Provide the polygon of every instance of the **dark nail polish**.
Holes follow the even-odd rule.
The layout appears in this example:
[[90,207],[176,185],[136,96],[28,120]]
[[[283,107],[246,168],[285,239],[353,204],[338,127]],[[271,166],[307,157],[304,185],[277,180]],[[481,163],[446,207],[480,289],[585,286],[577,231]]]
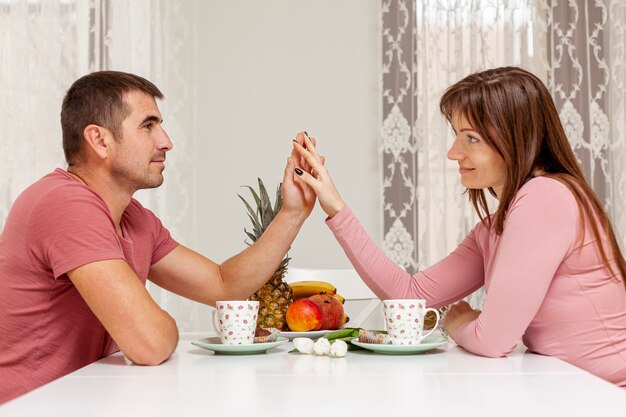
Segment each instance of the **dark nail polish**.
[[301,176],[303,173],[303,171],[301,169],[297,168],[295,168],[295,171],[297,175]]
[[302,132],[306,135],[307,138],[309,138],[309,134],[305,131]]

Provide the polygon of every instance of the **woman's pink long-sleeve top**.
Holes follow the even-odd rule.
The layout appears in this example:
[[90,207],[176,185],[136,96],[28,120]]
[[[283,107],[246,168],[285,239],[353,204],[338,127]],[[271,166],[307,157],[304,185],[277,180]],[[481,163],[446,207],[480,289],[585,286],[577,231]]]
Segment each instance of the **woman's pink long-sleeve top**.
[[[486,300],[479,318],[460,327],[455,338],[456,343],[472,353],[497,358],[509,354],[521,339],[531,352],[557,357],[621,386],[626,386],[626,292],[621,278],[611,277],[601,261],[587,220],[582,248],[580,244],[581,220],[579,209],[571,191],[558,181],[543,177],[536,177],[527,182],[520,190],[511,204],[500,236],[481,223],[477,224],[454,251],[440,262],[412,276],[392,261],[376,246],[347,206],[326,222],[360,276],[379,298],[424,298],[429,306],[437,307],[457,301],[485,285]],[[607,249],[611,258],[610,247],[606,244]]]

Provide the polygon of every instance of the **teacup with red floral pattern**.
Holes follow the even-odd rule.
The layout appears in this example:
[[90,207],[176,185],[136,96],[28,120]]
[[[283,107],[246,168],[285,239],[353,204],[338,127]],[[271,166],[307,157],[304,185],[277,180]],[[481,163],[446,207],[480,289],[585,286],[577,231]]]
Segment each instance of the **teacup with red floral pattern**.
[[[397,299],[395,300],[383,300],[386,328],[392,344],[397,345],[419,345],[423,339],[433,333],[439,322],[440,316],[438,310],[431,308],[426,308],[426,300],[420,299]],[[432,330],[423,335],[424,318],[427,311],[433,311],[436,315],[437,321]]]
[[213,312],[213,322],[222,344],[229,345],[238,345],[253,344],[259,307],[259,301],[216,301],[216,308]]

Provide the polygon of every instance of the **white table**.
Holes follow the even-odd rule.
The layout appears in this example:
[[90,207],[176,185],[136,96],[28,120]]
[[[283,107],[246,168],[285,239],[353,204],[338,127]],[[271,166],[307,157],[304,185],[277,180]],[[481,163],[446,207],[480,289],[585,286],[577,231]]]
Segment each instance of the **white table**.
[[173,357],[158,367],[133,366],[118,353],[90,365],[0,407],[0,416],[192,416],[344,416],[348,417],[385,415],[392,416],[626,416],[626,391],[557,359],[517,351],[508,358],[492,359],[472,355],[451,343],[443,348],[420,355],[394,356],[375,354],[367,351],[349,352],[345,358],[337,359],[289,353],[293,346],[290,342],[260,355],[238,356],[218,355],[191,345],[190,340],[208,336],[207,334],[183,336]]

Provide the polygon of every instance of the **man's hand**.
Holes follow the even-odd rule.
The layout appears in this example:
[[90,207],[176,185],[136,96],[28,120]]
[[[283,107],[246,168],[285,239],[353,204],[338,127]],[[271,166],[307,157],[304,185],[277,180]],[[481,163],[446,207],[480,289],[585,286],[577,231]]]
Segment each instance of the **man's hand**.
[[[282,210],[286,213],[298,215],[304,219],[309,216],[315,204],[316,197],[315,193],[309,186],[302,182],[298,182],[294,181],[294,171],[299,164],[297,162],[301,158],[293,148],[291,156],[288,159],[283,178],[281,191],[283,198]],[[305,136],[302,132],[297,135],[295,142],[304,144]]]
[[451,338],[455,339],[456,334],[459,327],[478,318],[482,311],[472,309],[468,303],[464,301],[459,301],[459,302],[451,306],[449,310],[446,312],[446,316],[444,320],[444,328]]

